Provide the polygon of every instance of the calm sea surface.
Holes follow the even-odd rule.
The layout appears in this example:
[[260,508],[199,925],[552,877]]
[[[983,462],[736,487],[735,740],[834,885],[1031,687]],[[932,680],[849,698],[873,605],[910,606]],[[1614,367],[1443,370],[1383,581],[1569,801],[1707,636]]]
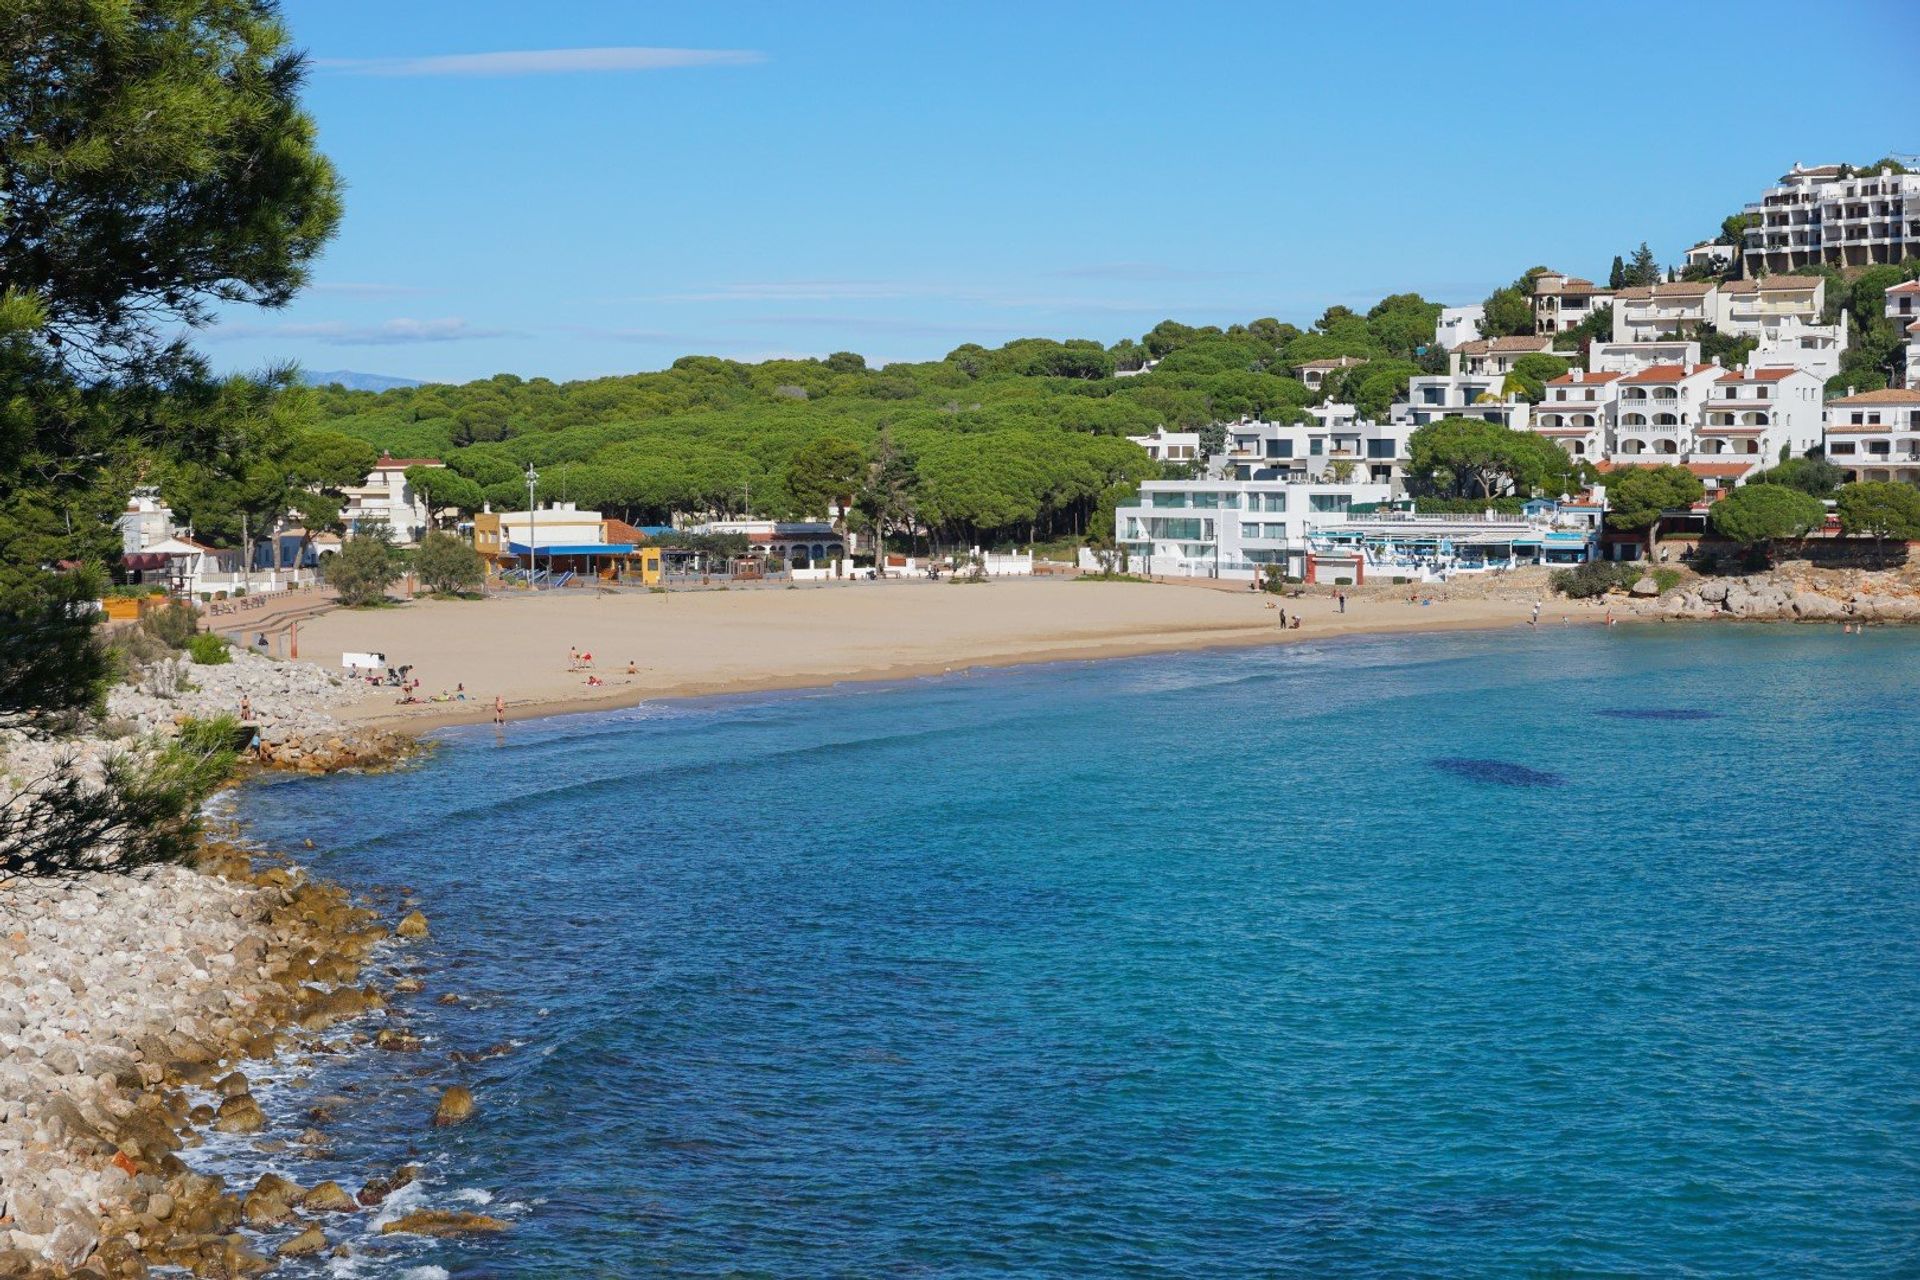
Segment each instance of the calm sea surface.
[[[409,1244],[331,1264],[337,1274],[435,1276],[1917,1275],[1920,1256],[1920,633],[1784,629],[1557,629],[1367,640],[1040,668],[807,694],[704,701],[451,734],[432,761],[403,775],[263,784],[238,806],[262,844],[315,840],[314,866],[397,911],[410,891],[433,920],[430,944],[389,953],[389,968],[422,967],[428,990],[399,1004],[431,1052],[361,1055],[275,1086],[281,1112],[312,1094],[342,1097],[330,1159],[286,1166],[298,1178],[360,1179],[412,1152],[430,1171],[399,1207],[485,1208],[516,1223],[497,1241]],[[480,1112],[460,1129],[426,1128],[438,1089],[458,1080],[476,1089]],[[512,1051],[472,1064],[447,1057],[502,1042]]]

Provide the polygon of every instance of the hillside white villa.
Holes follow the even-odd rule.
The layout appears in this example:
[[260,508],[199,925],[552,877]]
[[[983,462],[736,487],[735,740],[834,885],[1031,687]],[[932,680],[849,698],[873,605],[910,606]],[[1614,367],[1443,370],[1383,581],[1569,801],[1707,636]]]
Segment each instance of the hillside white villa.
[[1534,314],[1534,331],[1536,335],[1549,335],[1579,326],[1601,308],[1610,304],[1614,296],[1611,290],[1595,286],[1592,281],[1555,272],[1544,272],[1535,278],[1531,300]]
[[1847,480],[1901,481],[1920,485],[1920,388],[1890,388],[1849,395],[1830,402],[1826,405],[1824,450],[1827,460],[1844,471]]
[[1701,346],[1697,340],[1683,339],[1593,343],[1588,350],[1588,367],[1593,372],[1629,374],[1660,365],[1678,365],[1691,366],[1702,362]]
[[1368,363],[1364,358],[1343,356],[1341,357],[1307,361],[1293,369],[1294,374],[1312,391],[1321,391],[1327,376]]
[[[1449,417],[1474,417],[1519,429],[1528,427],[1530,406],[1516,395],[1503,395],[1507,371],[1466,372],[1460,351],[1450,353],[1448,374],[1419,376],[1410,379],[1406,400],[1392,406],[1391,419],[1417,427]],[[1480,356],[1483,368],[1497,359],[1488,352]],[[1469,347],[1482,347],[1485,343],[1471,343]]]
[[1615,409],[1624,372],[1588,372],[1577,369],[1546,382],[1544,399],[1534,410],[1532,430],[1557,442],[1574,458],[1598,462],[1612,450]]
[[1126,437],[1133,443],[1144,449],[1153,461],[1163,463],[1185,463],[1198,461],[1201,457],[1200,436],[1198,432],[1170,432],[1163,426],[1158,426],[1151,435]]
[[1613,341],[1617,343],[1654,341],[1675,336],[1688,337],[1716,319],[1716,288],[1711,282],[1673,282],[1621,289],[1615,296],[1613,307]]
[[1826,304],[1825,278],[1817,276],[1773,275],[1754,279],[1731,280],[1713,287],[1708,295],[1711,321],[1720,332],[1740,337],[1771,338],[1789,326],[1816,325]]
[[1840,165],[1805,167],[1797,164],[1756,202],[1745,209],[1757,222],[1747,230],[1744,250],[1748,270],[1787,271],[1808,265],[1853,266],[1898,262],[1920,250],[1920,173],[1855,175]]
[[1360,416],[1351,404],[1331,403],[1308,409],[1309,421],[1301,424],[1245,420],[1229,425],[1226,438],[1226,472],[1238,480],[1350,480],[1387,485],[1398,493],[1406,460],[1406,441],[1413,428],[1406,422],[1378,423]]
[[1885,297],[1885,315],[1901,326],[1905,337],[1903,375],[1904,385],[1908,388],[1920,387],[1920,280],[1902,283],[1888,288]]
[[429,458],[398,458],[383,454],[362,485],[341,489],[346,501],[342,516],[350,538],[366,525],[383,522],[392,532],[395,544],[403,547],[416,545],[431,527],[431,513],[424,496],[407,483],[405,472],[410,467],[442,468],[445,464],[441,460]]
[[1477,340],[1462,344],[1450,353],[1450,370],[1457,369],[1473,377],[1494,377],[1503,379],[1520,359],[1529,355],[1552,354],[1552,338],[1543,336],[1513,336]]
[[1462,344],[1481,339],[1485,310],[1483,303],[1464,306],[1443,308],[1436,322],[1435,344],[1439,349],[1451,351]]

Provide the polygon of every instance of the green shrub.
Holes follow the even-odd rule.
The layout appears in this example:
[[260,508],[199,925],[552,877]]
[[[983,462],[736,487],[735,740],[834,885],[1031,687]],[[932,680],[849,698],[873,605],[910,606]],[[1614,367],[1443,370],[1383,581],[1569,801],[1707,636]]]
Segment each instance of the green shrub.
[[240,721],[230,713],[203,718],[189,718],[180,723],[177,741],[185,749],[203,755],[220,752],[231,752],[237,743],[240,732]]
[[[1551,590],[1569,598],[1582,599],[1597,597],[1617,588],[1627,588],[1644,574],[1646,566],[1637,562],[1619,562],[1598,561],[1582,564],[1575,568],[1555,570],[1548,576]],[[1677,571],[1668,570],[1677,579]]]
[[231,658],[227,643],[221,636],[208,632],[194,635],[185,646],[194,664],[202,665],[218,665],[230,662]]
[[442,531],[435,531],[428,534],[414,555],[414,568],[423,582],[436,594],[449,596],[476,592],[484,585],[486,571],[485,562],[476,550],[463,539]]
[[1678,570],[1671,568],[1659,568],[1652,571],[1652,576],[1660,592],[1664,594],[1676,588],[1682,580],[1682,575]]
[[149,612],[139,623],[140,629],[173,649],[184,649],[198,630],[199,611],[191,604],[184,602],[175,602],[165,607]]

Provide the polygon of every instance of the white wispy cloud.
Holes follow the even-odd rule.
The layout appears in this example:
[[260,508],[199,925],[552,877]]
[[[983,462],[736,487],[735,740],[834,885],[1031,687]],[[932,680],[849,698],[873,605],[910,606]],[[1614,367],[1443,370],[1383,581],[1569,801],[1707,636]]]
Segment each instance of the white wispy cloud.
[[318,67],[348,74],[394,77],[463,76],[484,77],[622,72],[754,65],[767,61],[765,54],[756,50],[647,47],[590,47],[565,49],[500,51],[483,53],[367,58],[324,58],[314,60]]
[[211,340],[234,340],[260,338],[307,339],[331,346],[379,346],[484,340],[518,336],[512,330],[477,326],[460,317],[421,319],[402,317],[371,324],[359,324],[337,321],[303,322],[279,324],[228,324],[212,330],[206,336]]

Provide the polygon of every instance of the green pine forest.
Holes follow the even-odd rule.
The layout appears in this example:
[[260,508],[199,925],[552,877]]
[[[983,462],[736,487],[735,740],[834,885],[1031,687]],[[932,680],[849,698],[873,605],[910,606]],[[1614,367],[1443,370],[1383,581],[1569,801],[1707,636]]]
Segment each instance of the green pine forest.
[[[906,475],[901,526],[921,525],[943,544],[1023,542],[1105,535],[1113,506],[1162,470],[1124,437],[1166,428],[1215,434],[1239,415],[1289,418],[1320,398],[1289,372],[1303,361],[1345,355],[1369,360],[1332,381],[1329,392],[1380,413],[1424,367],[1445,367],[1427,348],[1440,307],[1414,295],[1397,295],[1363,315],[1336,306],[1306,330],[1268,318],[1222,329],[1164,322],[1142,337],[1107,346],[1088,340],[1024,339],[993,349],[964,344],[939,361],[872,368],[857,354],[745,364],[704,356],[686,356],[664,371],[562,384],[504,374],[474,383],[364,392],[328,387],[309,392],[315,431],[357,439],[397,457],[435,457],[449,462],[451,475],[420,474],[436,502],[450,509],[524,505],[526,464],[539,471],[539,500],[571,500],[641,524],[690,513],[795,517],[822,514],[810,463],[844,445],[866,458],[897,456]],[[1157,360],[1150,372],[1114,376]],[[844,486],[853,497],[863,477],[855,475]]]

